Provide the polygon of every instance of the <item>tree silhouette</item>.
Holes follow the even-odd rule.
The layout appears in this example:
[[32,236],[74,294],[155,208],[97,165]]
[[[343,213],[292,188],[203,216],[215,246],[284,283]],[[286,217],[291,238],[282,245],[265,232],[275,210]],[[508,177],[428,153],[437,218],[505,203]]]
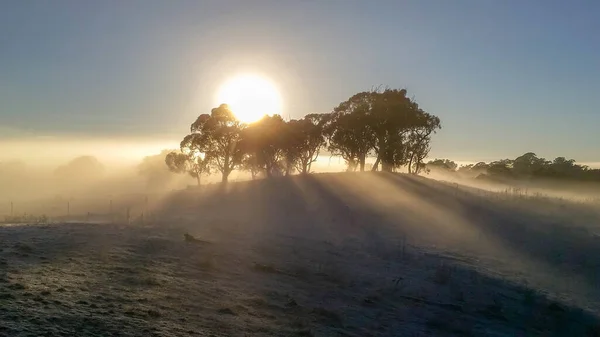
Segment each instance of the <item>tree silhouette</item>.
[[480,172],[487,172],[488,168],[489,168],[489,164],[488,164],[484,162],[479,162],[473,166],[471,170]]
[[197,185],[201,186],[201,175],[210,173],[210,159],[204,151],[203,140],[201,136],[197,134],[190,134],[184,138],[180,144],[180,152],[170,152],[165,159],[166,164],[170,171],[177,173],[188,173],[189,175],[197,180]]
[[429,137],[420,139],[417,134],[411,134],[408,138],[408,142],[407,149],[409,152],[408,169],[408,173],[419,174],[424,167],[425,167],[424,160],[428,155],[431,149]]
[[427,163],[427,167],[431,168],[435,168],[447,171],[452,171],[452,172],[457,170],[458,166],[455,162],[448,159],[436,159]]
[[[374,120],[373,129],[377,138],[375,149],[377,157],[374,167],[375,171],[380,162],[384,171],[393,171],[398,167],[409,164],[411,152],[410,143],[411,136],[416,150],[428,152],[428,146],[423,146],[423,142],[428,143],[430,135],[441,126],[438,118],[423,111],[414,100],[408,97],[405,89],[387,89],[381,92],[372,92],[372,95],[376,95],[375,104],[373,108]],[[417,132],[417,135],[411,135]],[[424,157],[421,153],[420,157]]]
[[338,105],[331,113],[307,115],[302,119],[285,122],[280,115],[268,116],[248,125],[242,124],[237,120],[227,105],[223,104],[211,110],[211,114],[201,114],[190,127],[190,134],[181,142],[181,153],[171,153],[165,159],[169,168],[174,172],[187,172],[198,179],[211,168],[221,172],[223,182],[227,182],[230,173],[237,168],[249,171],[254,179],[262,171],[268,178],[284,170],[287,176],[294,171],[304,174],[309,173],[322,148],[326,147],[332,155],[341,156],[346,162],[349,171],[365,170],[367,156],[376,155],[376,161],[371,170],[379,170],[380,163],[383,171],[393,171],[402,166],[408,166],[409,173],[419,173],[424,167],[424,161],[431,149],[431,137],[441,126],[439,118],[422,110],[414,100],[407,97],[406,89],[378,89],[357,93]]
[[430,145],[431,137],[437,130],[441,128],[440,119],[437,117],[424,112],[421,112],[416,117],[417,121],[407,138],[408,162],[408,172],[418,174],[423,166],[423,161],[427,156],[431,148]]
[[489,175],[494,176],[499,176],[510,177],[513,175],[512,166],[513,162],[509,159],[503,159],[501,160],[495,161],[490,163],[488,168],[487,171]]
[[346,101],[342,102],[325,120],[324,133],[328,140],[329,144],[328,148],[332,155],[337,155],[342,157],[346,161],[349,171],[353,171],[359,166],[361,171],[364,171],[365,163],[366,158],[373,148],[374,142],[374,136],[372,128],[371,101],[373,98],[370,92],[362,92],[351,97]]
[[474,164],[462,166],[457,170],[461,174],[476,176],[482,178],[489,177],[497,180],[508,179],[529,180],[542,179],[550,179],[584,181],[600,181],[600,169],[592,169],[587,166],[576,164],[575,160],[562,157],[558,157],[551,161],[539,157],[533,152],[528,152],[513,160],[505,159],[494,161],[489,163],[481,162]]
[[532,152],[529,152],[515,159],[512,164],[512,169],[515,175],[527,177],[530,177],[541,172],[544,168],[548,164],[544,158],[538,158],[536,154]]
[[299,120],[292,120],[287,123],[287,132],[284,143],[284,148],[286,164],[288,171],[291,166],[295,166],[296,170],[302,174],[306,174],[310,172],[312,163],[316,161],[321,149],[325,144],[324,130],[324,126],[326,122],[326,115],[322,114],[310,114]]
[[325,129],[325,133],[329,142],[329,150],[335,155],[340,155],[348,164],[351,171],[357,166],[364,172],[366,157],[373,152],[376,156],[376,160],[372,170],[378,170],[380,163],[384,171],[392,171],[401,166],[408,165],[410,171],[418,172],[422,166],[422,162],[429,152],[431,135],[435,133],[441,126],[439,118],[423,111],[414,100],[407,97],[407,91],[403,89],[384,89],[358,93],[338,105],[331,114]]
[[353,129],[353,126],[359,124],[354,121],[356,119],[351,115],[331,115],[325,131],[326,136],[329,144],[328,149],[332,155],[339,156],[343,158],[348,166],[348,170],[352,171],[356,168],[356,164],[358,160],[361,145],[361,141],[357,136],[358,132]]
[[553,176],[561,178],[564,178],[577,175],[578,171],[582,171],[584,168],[578,165],[575,165],[575,160],[572,159],[568,160],[564,157],[556,157],[550,166],[550,171]]
[[220,106],[211,110],[211,114],[201,114],[190,127],[191,134],[184,139],[184,143],[189,136],[193,139],[193,143],[198,146],[198,151],[203,154],[208,160],[208,164],[215,167],[222,174],[222,182],[226,183],[231,172],[242,163],[243,154],[239,146],[243,125],[237,120],[232,112],[226,104],[221,104]]
[[286,122],[278,115],[268,116],[266,115],[258,121],[249,125],[243,130],[240,145],[245,156],[249,158],[247,162],[251,164],[250,166],[264,171],[266,176],[270,177],[276,172],[280,171],[280,163],[284,156],[284,152],[286,128]]
[[250,172],[251,176],[251,177],[254,181],[258,176],[260,173],[264,171],[260,165],[259,164],[257,158],[255,154],[245,154],[243,157],[240,167],[241,169],[245,171]]

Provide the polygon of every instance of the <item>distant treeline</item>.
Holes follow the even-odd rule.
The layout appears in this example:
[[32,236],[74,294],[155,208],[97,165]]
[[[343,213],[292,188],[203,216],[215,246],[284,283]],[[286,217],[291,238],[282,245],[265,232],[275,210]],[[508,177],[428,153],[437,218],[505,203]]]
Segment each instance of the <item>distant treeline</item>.
[[196,178],[200,185],[201,176],[215,171],[221,174],[223,183],[227,181],[232,170],[244,170],[250,172],[253,178],[262,175],[269,177],[277,175],[287,175],[297,172],[303,174],[309,173],[321,150],[326,150],[333,155],[343,157],[349,171],[365,170],[365,159],[372,156],[377,158],[371,170],[394,171],[401,167],[408,167],[409,172],[418,173],[423,169],[425,159],[429,153],[431,136],[441,127],[439,118],[422,110],[412,98],[407,97],[407,91],[403,89],[377,89],[356,94],[340,104],[329,113],[310,114],[301,119],[285,121],[280,115],[265,116],[257,122],[248,124],[241,123],[227,105],[223,104],[213,109],[210,114],[202,114],[191,124],[190,133],[181,141],[180,150],[166,155],[165,161],[171,172],[186,173]]
[[453,161],[446,159],[435,159],[427,163],[427,168],[467,174],[481,178],[502,178],[525,179],[539,178],[569,180],[580,181],[595,181],[600,182],[600,169],[593,169],[587,166],[576,164],[575,160],[558,157],[551,161],[544,158],[539,158],[535,153],[529,152],[513,160],[509,159],[500,160],[488,163],[482,162],[476,164],[466,165],[460,167]]

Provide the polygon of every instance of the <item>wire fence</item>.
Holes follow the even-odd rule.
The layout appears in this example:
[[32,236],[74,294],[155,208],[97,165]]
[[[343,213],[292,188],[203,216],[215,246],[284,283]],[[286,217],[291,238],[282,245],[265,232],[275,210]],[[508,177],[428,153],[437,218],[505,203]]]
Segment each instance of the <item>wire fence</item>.
[[27,201],[16,201],[10,200],[0,204],[0,224],[31,224],[54,223],[81,222],[106,223],[144,223],[156,220],[156,212],[158,196],[147,194],[131,194],[114,196],[70,198],[59,197],[49,200]]

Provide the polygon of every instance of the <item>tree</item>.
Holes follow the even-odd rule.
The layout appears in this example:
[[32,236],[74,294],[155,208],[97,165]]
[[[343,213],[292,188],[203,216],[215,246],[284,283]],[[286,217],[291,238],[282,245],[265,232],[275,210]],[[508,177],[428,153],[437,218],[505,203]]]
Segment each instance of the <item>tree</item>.
[[401,166],[408,165],[410,172],[414,171],[418,172],[422,167],[422,162],[429,152],[431,135],[441,127],[439,118],[429,114],[422,110],[415,101],[407,97],[407,91],[403,89],[389,89],[381,90],[377,89],[356,94],[336,107],[330,117],[325,129],[331,153],[343,157],[351,170],[358,165],[363,172],[365,165],[365,159],[370,153],[375,153],[377,158],[371,170],[378,170],[380,163],[384,171],[392,171]]
[[418,174],[423,166],[423,161],[427,156],[431,148],[430,146],[431,136],[439,129],[441,129],[440,119],[437,117],[424,112],[416,117],[418,121],[416,122],[414,127],[409,134],[407,138],[408,140],[407,149],[409,153],[408,169],[409,173],[413,173]]
[[255,154],[251,154],[246,153],[243,157],[241,165],[240,165],[243,170],[250,172],[252,180],[255,180],[263,169],[261,167],[258,162],[257,158]]
[[324,121],[324,134],[326,135],[329,145],[329,150],[332,154],[341,156],[347,163],[349,170],[355,170],[358,165],[361,171],[364,171],[366,158],[373,148],[374,141],[375,141],[373,132],[371,128],[371,105],[372,95],[368,92],[362,92],[351,97],[346,101],[342,102]]
[[[600,169],[592,169],[584,165],[579,165],[572,159],[567,159],[564,157],[558,157],[552,161],[540,158],[532,151],[518,157],[514,160],[505,159],[488,163],[482,162],[464,167],[461,167],[460,172],[478,173],[485,172],[489,176],[495,178],[509,178],[526,179],[545,178],[562,179],[586,181],[600,181]],[[479,176],[485,177],[485,174]]]
[[431,149],[429,137],[418,141],[413,140],[413,137],[410,137],[408,147],[410,155],[409,154],[408,171],[409,174],[414,174],[418,175],[425,166],[424,161]]
[[294,166],[302,174],[306,174],[310,172],[312,163],[316,161],[321,148],[325,145],[325,138],[323,133],[326,120],[326,115],[320,114],[310,114],[299,120],[292,120],[287,123],[287,130],[284,145],[284,150],[286,163],[286,167]]
[[473,165],[471,169],[472,171],[476,171],[481,173],[486,172],[489,168],[489,164],[488,164],[484,162],[479,162],[474,165]]
[[532,152],[529,152],[515,159],[513,163],[512,169],[515,175],[522,176],[531,177],[536,174],[540,174],[545,168],[549,163],[543,158],[538,158],[536,154]]
[[457,171],[460,173],[465,173],[469,172],[473,169],[474,165],[475,164],[469,164],[465,165],[461,165],[458,169]]
[[232,112],[226,104],[221,104],[220,106],[211,110],[211,114],[201,114],[192,125],[190,129],[191,133],[188,137],[193,137],[193,142],[199,146],[198,150],[208,159],[210,166],[214,166],[222,175],[222,182],[226,183],[231,172],[242,163],[243,155],[239,145],[241,137],[241,132],[244,126],[237,120]]
[[448,159],[436,159],[427,163],[427,166],[431,168],[435,168],[447,171],[451,171],[453,172],[457,170],[458,166],[455,162]]
[[[373,170],[377,170],[380,162],[384,171],[392,171],[396,168],[410,163],[410,148],[409,148],[410,133],[423,126],[422,142],[427,141],[427,137],[436,129],[439,128],[439,119],[433,115],[428,115],[421,109],[415,101],[407,97],[407,91],[404,89],[386,89],[380,92],[375,91],[370,94],[374,95],[372,111],[372,128],[376,137],[374,149],[377,155]],[[428,148],[419,142],[417,137],[413,141],[415,148],[424,151],[428,151]],[[432,124],[431,132],[426,132],[427,124]]]
[[575,171],[579,170],[578,165],[575,165],[575,160],[571,159],[568,160],[564,157],[556,157],[550,166],[550,170],[552,175],[556,177],[564,178],[570,176],[572,176]]
[[180,144],[180,152],[175,152],[175,151],[168,153],[165,159],[165,162],[170,171],[176,173],[186,173],[197,180],[197,185],[201,186],[201,178],[202,174],[209,174],[211,161],[204,151],[204,146],[202,137],[197,134],[190,134],[184,138]]
[[264,171],[267,177],[271,177],[275,172],[279,171],[281,161],[284,156],[285,137],[287,132],[287,127],[285,122],[280,115],[276,115],[270,116],[266,115],[257,122],[251,124],[243,130],[240,145],[245,157],[250,157],[247,162]]
[[513,161],[508,159],[505,159],[496,161],[490,163],[488,169],[487,168],[487,173],[492,176],[499,177],[509,177],[513,175],[512,167]]

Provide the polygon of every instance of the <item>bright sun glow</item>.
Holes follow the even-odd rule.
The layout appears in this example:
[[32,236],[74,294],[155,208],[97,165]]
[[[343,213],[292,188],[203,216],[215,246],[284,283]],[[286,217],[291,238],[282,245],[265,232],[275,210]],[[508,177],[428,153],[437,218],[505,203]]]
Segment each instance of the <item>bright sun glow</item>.
[[230,108],[239,120],[246,123],[250,123],[258,120],[265,115],[281,114],[281,97],[275,86],[268,80],[262,77],[255,75],[244,75],[235,77],[224,84],[220,89],[218,93],[218,104],[224,103],[228,104]]

